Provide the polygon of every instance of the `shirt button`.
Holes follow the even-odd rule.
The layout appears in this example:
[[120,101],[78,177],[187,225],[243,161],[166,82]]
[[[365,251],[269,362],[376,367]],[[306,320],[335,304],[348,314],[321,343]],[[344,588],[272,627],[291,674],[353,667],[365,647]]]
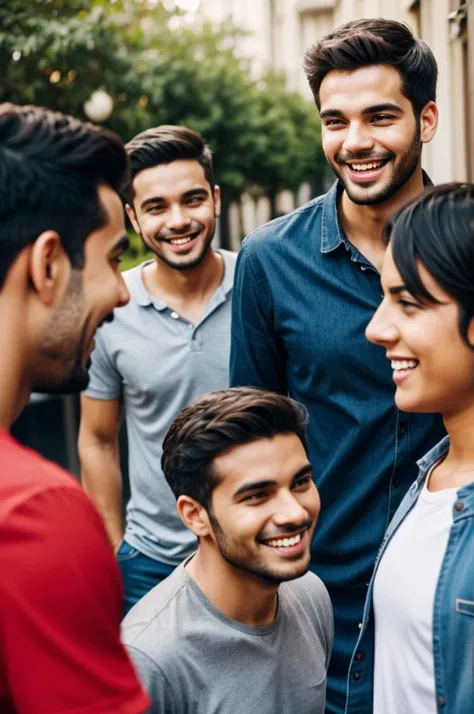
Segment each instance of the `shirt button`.
[[440,696],[438,696],[437,699],[438,706],[441,707],[441,708],[445,706],[445,701],[444,697]]
[[179,317],[178,313],[177,313],[174,311],[170,313],[170,316],[174,319],[178,319]]
[[401,435],[405,434],[406,430],[406,427],[403,423],[399,428],[399,432]]
[[459,501],[457,501],[454,505],[455,510],[459,512],[463,510],[464,506],[463,502]]
[[354,680],[359,680],[361,676],[360,672],[355,672],[353,675]]
[[355,657],[357,659],[355,660],[361,661],[363,658],[363,654],[362,652],[358,652]]
[[362,628],[362,622],[359,622],[357,626],[360,631]]

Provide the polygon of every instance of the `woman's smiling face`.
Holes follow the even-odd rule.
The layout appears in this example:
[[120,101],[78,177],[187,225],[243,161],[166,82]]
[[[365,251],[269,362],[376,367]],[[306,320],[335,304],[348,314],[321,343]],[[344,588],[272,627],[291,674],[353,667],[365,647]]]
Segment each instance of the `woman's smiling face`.
[[[419,276],[427,290],[437,302],[423,302],[413,297],[407,289],[394,261],[390,246],[385,257],[382,272],[383,300],[366,329],[366,337],[372,342],[385,348],[387,358],[391,361],[396,388],[395,399],[397,406],[404,411],[440,413],[446,416],[460,413],[474,404],[474,351],[462,338],[459,327],[459,304],[434,279],[422,263],[418,265]],[[467,334],[470,343],[474,345],[474,326],[472,321]]]

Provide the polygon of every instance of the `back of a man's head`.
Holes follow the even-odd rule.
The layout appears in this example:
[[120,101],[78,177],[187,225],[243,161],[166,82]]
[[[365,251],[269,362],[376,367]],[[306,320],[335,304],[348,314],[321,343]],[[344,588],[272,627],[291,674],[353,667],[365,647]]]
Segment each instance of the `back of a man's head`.
[[119,193],[128,182],[128,160],[122,141],[113,133],[71,117],[33,106],[18,106],[6,103],[0,106],[0,290],[12,265],[20,253],[42,233],[50,229],[58,233],[63,247],[74,268],[82,268],[84,260],[84,243],[89,234],[103,226],[107,219],[99,201],[97,189],[103,183]]
[[400,72],[403,93],[412,103],[415,114],[419,115],[423,107],[430,101],[436,101],[437,63],[431,50],[424,42],[415,38],[410,28],[403,23],[379,18],[374,19],[363,19],[347,23],[320,39],[305,55],[304,67],[316,104],[320,109],[320,100],[319,95],[321,84],[326,75],[333,70],[352,71],[372,65],[392,65]]
[[133,179],[142,171],[163,164],[167,164],[180,160],[195,160],[202,166],[206,178],[213,192],[215,184],[213,171],[212,152],[198,132],[182,126],[168,125],[162,125],[143,131],[126,144],[126,149],[130,159],[131,169],[131,180],[127,192],[127,198],[130,205],[132,205],[134,195],[133,186]]
[[306,449],[307,414],[304,407],[288,397],[250,387],[236,387],[225,390],[212,392],[199,398],[181,411],[172,424],[163,442],[162,468],[167,481],[177,500],[182,495],[191,496],[208,510],[213,490],[218,482],[213,466],[214,459],[234,447],[250,443],[259,439],[270,439],[281,434],[296,434]]

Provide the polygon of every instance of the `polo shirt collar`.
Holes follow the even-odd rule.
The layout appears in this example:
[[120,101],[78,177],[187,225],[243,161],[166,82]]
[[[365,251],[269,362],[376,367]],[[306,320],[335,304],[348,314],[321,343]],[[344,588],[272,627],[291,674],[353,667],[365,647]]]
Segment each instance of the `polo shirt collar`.
[[[331,188],[324,197],[322,213],[321,238],[321,253],[328,253],[333,251],[343,244],[348,248],[350,248],[349,242],[340,225],[337,208],[338,199],[343,189],[342,183],[337,179]],[[422,173],[424,186],[427,187],[434,185],[427,174],[423,169]]]
[[[154,261],[151,259],[142,263],[135,268],[133,275],[130,275],[128,286],[136,301],[141,306],[146,307],[152,304],[158,311],[162,311],[168,308],[166,303],[151,296],[144,283],[142,276],[142,272],[145,266]],[[216,250],[222,257],[224,264],[224,274],[223,279],[217,290],[222,292],[226,297],[232,289],[234,280],[235,262],[232,258],[232,254],[227,251]]]
[[143,268],[153,262],[153,258],[142,263],[136,267],[134,274],[130,277],[128,286],[136,301],[141,306],[146,307],[152,304],[157,310],[161,311],[165,310],[167,307],[166,303],[155,298],[148,291],[143,280],[142,274]]
[[223,260],[224,264],[224,274],[223,279],[219,287],[223,290],[224,295],[228,295],[228,293],[232,290],[234,282],[235,264],[234,254],[228,251],[219,249],[215,251],[220,254]]

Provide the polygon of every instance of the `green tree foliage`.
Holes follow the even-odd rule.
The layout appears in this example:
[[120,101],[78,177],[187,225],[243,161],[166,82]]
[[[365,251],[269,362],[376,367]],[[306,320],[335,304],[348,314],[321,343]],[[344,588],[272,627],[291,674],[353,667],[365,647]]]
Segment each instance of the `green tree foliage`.
[[313,183],[321,171],[320,127],[315,108],[296,94],[288,92],[283,77],[269,76],[259,80],[252,77],[249,61],[234,50],[239,33],[235,28],[217,28],[208,24],[187,24],[183,13],[167,11],[161,3],[135,0],[10,0],[7,4],[0,2],[0,66],[4,67],[0,91],[0,100],[43,105],[85,118],[83,105],[95,89],[104,88],[113,98],[115,109],[105,125],[116,131],[126,140],[145,128],[163,123],[188,125],[202,133],[214,151],[216,175],[223,190],[226,205],[250,185],[257,185],[271,196],[284,187],[295,191],[305,180]]

